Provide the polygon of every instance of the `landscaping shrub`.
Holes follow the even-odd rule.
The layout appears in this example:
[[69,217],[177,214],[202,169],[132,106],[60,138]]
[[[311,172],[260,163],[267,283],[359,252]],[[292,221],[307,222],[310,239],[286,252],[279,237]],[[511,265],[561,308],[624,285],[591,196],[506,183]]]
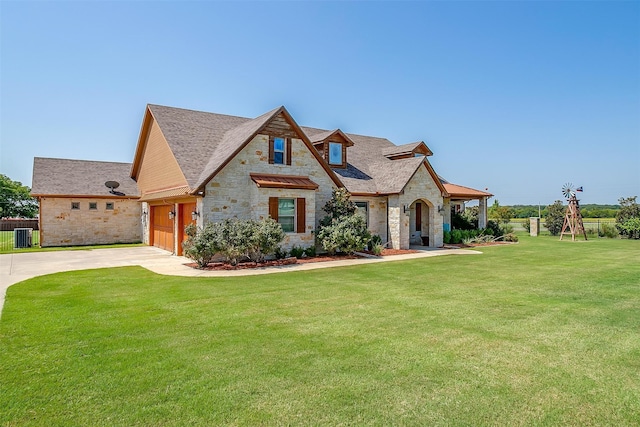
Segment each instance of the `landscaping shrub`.
[[374,247],[378,245],[382,246],[382,240],[381,236],[376,234],[377,235],[372,235],[370,240],[367,245],[371,251]]
[[498,223],[492,220],[487,221],[487,226],[484,230],[484,234],[489,234],[494,236],[497,237],[501,236],[502,234],[500,227]]
[[526,219],[526,220],[522,222],[522,224],[524,228],[527,232],[528,234],[531,230],[531,224],[530,219]]
[[316,255],[316,249],[315,245],[312,245],[304,250],[305,255],[308,257],[315,257]]
[[305,256],[305,249],[300,246],[297,246],[295,245],[291,248],[290,253],[291,256],[299,259],[303,257],[304,254]]
[[366,227],[365,220],[361,215],[352,215],[332,220],[332,225],[323,226],[319,231],[317,235],[318,239],[322,246],[329,254],[342,253],[350,254],[359,250],[363,250],[365,246],[370,239],[370,235]]
[[372,250],[373,254],[377,256],[380,256],[382,253],[384,248],[382,244],[374,244],[371,250]]
[[619,236],[618,230],[614,225],[606,223],[601,223],[600,225],[599,234],[598,232],[599,237],[614,238],[620,237]]
[[640,239],[640,218],[636,217],[629,219],[623,223],[619,226],[620,234],[629,238],[630,239]]
[[214,243],[213,232],[214,234],[213,224],[207,223],[204,228],[198,228],[193,224],[188,225],[185,229],[185,234],[189,237],[183,244],[184,255],[189,258],[194,260],[197,264],[198,268],[204,268],[213,258],[218,251],[218,249]]
[[465,216],[458,213],[453,213],[451,217],[452,228],[462,230],[469,230],[476,229],[477,225],[472,222]]
[[508,233],[503,236],[503,241],[510,242],[518,242],[518,240],[519,240],[517,235],[513,233]]
[[320,226],[316,236],[321,245],[329,254],[342,253],[352,253],[358,250],[363,250],[371,238],[369,231],[367,229],[365,219],[361,216],[356,214],[356,205],[350,199],[350,194],[344,189],[334,189],[332,193],[332,198],[324,205],[323,210],[328,214],[320,222]]
[[186,226],[185,232],[189,237],[183,245],[185,256],[195,260],[199,268],[205,267],[213,258],[218,253],[224,256],[226,262],[235,265],[244,257],[256,262],[263,262],[266,255],[274,254],[285,235],[279,223],[270,218],[261,221],[229,219],[216,223],[207,223],[204,228],[198,229],[193,225]]
[[444,231],[443,234],[443,243],[446,244],[450,244],[451,242],[451,232],[449,231]]
[[640,239],[640,205],[636,202],[637,196],[626,198],[620,198],[619,201],[621,207],[616,216],[616,227],[619,231],[620,235],[632,239]]
[[503,235],[509,234],[513,234],[514,230],[514,229],[513,225],[509,224],[505,224],[500,227],[500,234]]

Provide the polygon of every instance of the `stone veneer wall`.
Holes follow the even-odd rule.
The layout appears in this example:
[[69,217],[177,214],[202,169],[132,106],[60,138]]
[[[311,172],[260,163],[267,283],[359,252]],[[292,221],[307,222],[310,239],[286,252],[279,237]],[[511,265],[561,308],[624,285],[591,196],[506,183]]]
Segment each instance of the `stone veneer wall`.
[[[315,230],[322,215],[322,209],[331,196],[335,184],[301,139],[292,139],[292,165],[268,164],[269,143],[267,135],[258,135],[245,146],[206,186],[205,196],[202,200],[202,221],[217,222],[226,218],[259,219],[268,216],[268,205],[269,197],[293,198],[304,197],[306,201],[306,233],[288,233],[283,246],[288,249],[293,245],[311,246],[314,241],[313,229]],[[250,173],[261,173],[286,175],[307,176],[320,187],[316,190],[302,190],[258,188],[250,177]]]
[[[384,244],[388,241],[387,224],[387,197],[374,197],[352,196],[351,199],[354,202],[368,202],[368,228],[372,235],[380,235]],[[322,211],[322,215],[324,216],[324,211]]]
[[427,204],[429,208],[429,247],[439,247],[443,245],[443,218],[441,214],[437,212],[437,205],[443,205],[443,198],[440,190],[427,170],[425,166],[420,166],[401,194],[389,196],[389,205],[388,209],[389,217],[390,240],[394,249],[408,249],[410,245],[410,237],[411,233],[410,216],[410,212],[404,213],[404,206],[411,206],[415,201],[419,200]]
[[[142,231],[140,223],[141,213],[140,202],[131,199],[71,198],[41,197],[40,202],[40,243],[42,247],[126,243],[142,242]],[[80,202],[80,209],[76,210],[71,209],[71,202]],[[88,205],[92,202],[97,202],[97,210],[90,210]],[[114,210],[106,210],[106,203],[114,203]]]

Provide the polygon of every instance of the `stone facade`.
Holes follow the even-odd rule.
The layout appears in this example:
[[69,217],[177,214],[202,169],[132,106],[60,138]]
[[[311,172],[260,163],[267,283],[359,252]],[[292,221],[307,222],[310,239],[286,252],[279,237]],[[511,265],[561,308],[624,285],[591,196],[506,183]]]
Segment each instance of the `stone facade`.
[[[291,165],[268,164],[269,138],[265,135],[256,135],[206,186],[205,195],[202,201],[202,222],[218,222],[227,218],[252,219],[260,220],[269,216],[269,197],[290,198],[305,198],[306,224],[305,233],[288,233],[282,247],[289,249],[294,245],[306,247],[314,244],[314,231],[317,227],[321,218],[317,215],[331,197],[332,190],[337,187],[301,139],[292,139]],[[249,178],[252,173],[307,176],[320,187],[316,190],[287,189],[277,188],[260,188]]]
[[[129,243],[142,242],[142,228],[140,223],[141,213],[141,205],[136,199],[68,198],[40,197],[40,243],[41,247]],[[72,203],[78,203],[79,209],[72,209]],[[96,209],[90,209],[90,203],[96,203]],[[107,209],[107,203],[113,203],[113,209]]]
[[438,211],[438,207],[444,203],[440,190],[430,175],[425,166],[421,165],[406,186],[401,194],[389,196],[388,208],[390,240],[392,249],[408,249],[411,242],[412,232],[415,236],[415,201],[423,202],[422,236],[429,236],[429,247],[439,247],[443,245],[443,217]]
[[354,202],[368,202],[368,228],[372,235],[379,235],[384,243],[388,242],[387,223],[387,197],[375,197],[353,196],[350,198]]

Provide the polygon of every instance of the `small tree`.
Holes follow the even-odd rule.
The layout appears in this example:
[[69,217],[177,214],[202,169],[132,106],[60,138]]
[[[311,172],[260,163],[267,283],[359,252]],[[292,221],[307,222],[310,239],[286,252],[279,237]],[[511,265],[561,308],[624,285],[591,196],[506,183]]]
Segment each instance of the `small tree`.
[[17,181],[14,181],[5,175],[0,174],[0,218],[20,217],[21,218],[34,218],[38,212],[38,205],[37,200],[30,195],[30,188]]
[[640,205],[636,202],[637,196],[625,198],[620,198],[619,201],[621,207],[616,216],[616,227],[621,235],[634,239],[640,239],[640,227],[637,225],[640,220]]
[[515,213],[513,209],[507,206],[500,206],[499,201],[495,200],[493,205],[489,209],[489,216],[499,222],[504,224],[508,224],[515,215]]
[[558,200],[553,203],[555,204],[547,206],[547,214],[544,225],[549,231],[552,236],[557,236],[561,232],[564,221],[565,213],[565,208],[562,201]]
[[357,250],[362,250],[370,239],[371,235],[367,229],[365,220],[361,216],[356,214],[356,204],[350,200],[350,194],[344,189],[333,189],[332,198],[324,205],[323,210],[328,214],[320,222],[320,226],[317,235],[318,241],[326,251],[332,254],[339,252],[348,253],[352,253]]

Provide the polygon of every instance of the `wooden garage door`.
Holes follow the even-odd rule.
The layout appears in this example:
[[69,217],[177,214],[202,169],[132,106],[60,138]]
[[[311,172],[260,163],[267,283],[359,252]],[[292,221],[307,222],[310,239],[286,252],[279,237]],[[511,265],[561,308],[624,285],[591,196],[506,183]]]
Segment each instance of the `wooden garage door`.
[[174,221],[169,218],[169,213],[172,209],[174,205],[165,205],[161,206],[151,206],[151,215],[152,221],[151,225],[152,245],[171,252],[174,252]]

